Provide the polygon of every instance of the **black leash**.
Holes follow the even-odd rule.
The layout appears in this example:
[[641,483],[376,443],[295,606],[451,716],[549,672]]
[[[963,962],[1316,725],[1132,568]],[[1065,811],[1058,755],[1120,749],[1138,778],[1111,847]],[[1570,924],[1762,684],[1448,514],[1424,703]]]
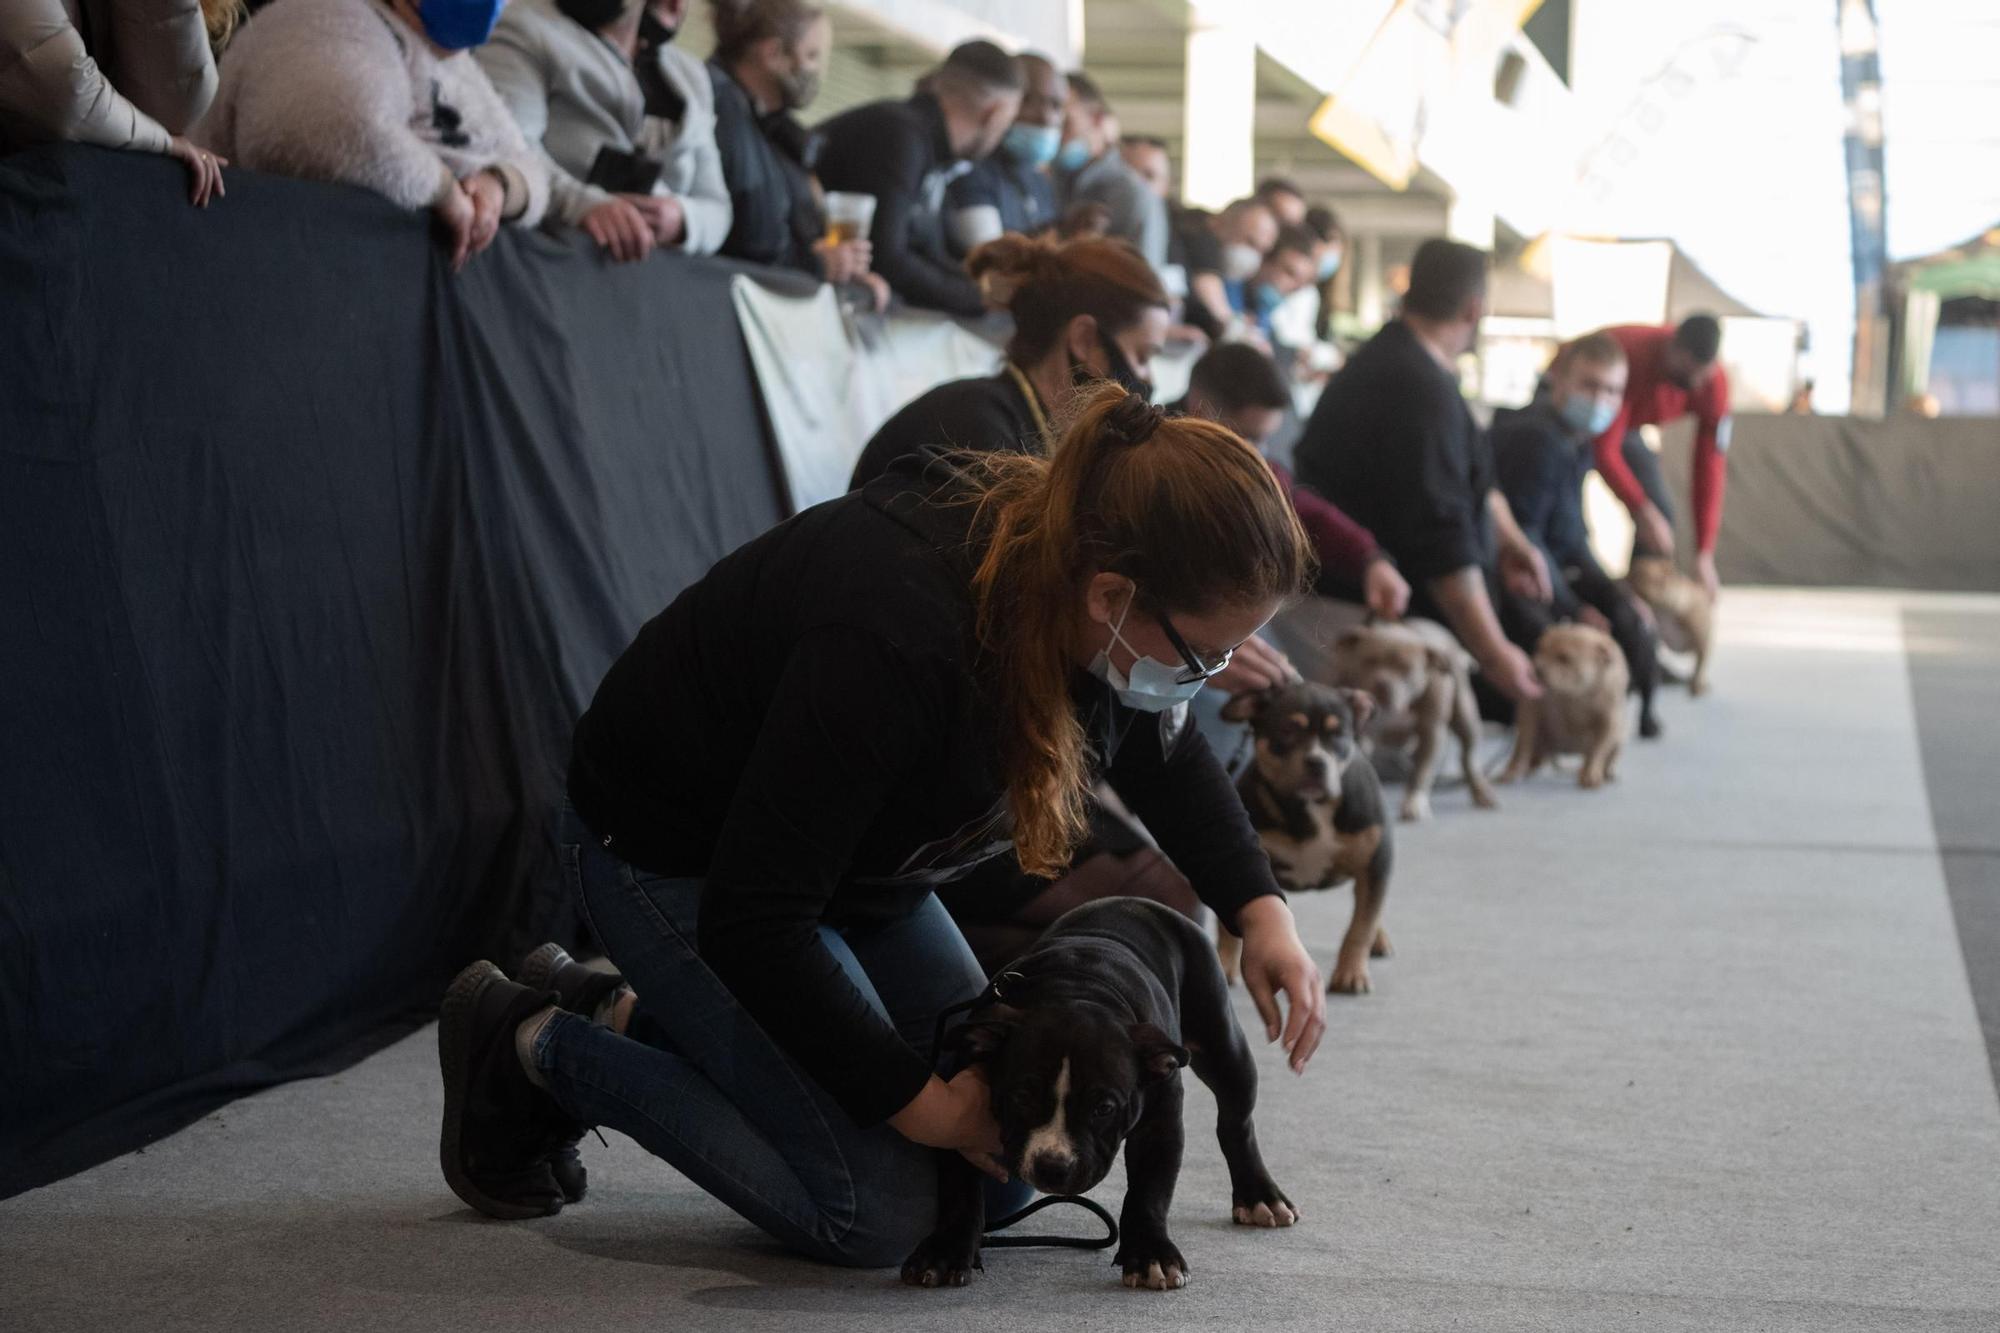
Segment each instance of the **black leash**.
[[[992,1224],[981,1240],[984,1248],[1054,1247],[1093,1250],[1109,1248],[1117,1244],[1119,1232],[1116,1220],[1098,1203],[1082,1195],[1049,1195],[1032,1201],[1026,1206]],[[1092,1214],[1105,1224],[1107,1235],[1101,1238],[1042,1235],[1005,1236],[994,1234],[1006,1230],[1047,1207],[1065,1203],[1077,1206]],[[934,1054],[942,1052],[947,1021],[950,1017],[1003,999],[1006,986],[1025,979],[1019,972],[1003,971],[995,976],[979,995],[968,1001],[948,1007],[939,1013],[934,1032]]]

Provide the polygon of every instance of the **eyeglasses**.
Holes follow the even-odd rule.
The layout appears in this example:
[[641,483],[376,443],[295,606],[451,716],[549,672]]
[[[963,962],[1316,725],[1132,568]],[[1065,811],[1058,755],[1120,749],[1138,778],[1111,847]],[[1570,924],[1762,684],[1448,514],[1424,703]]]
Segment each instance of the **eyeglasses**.
[[1165,613],[1161,612],[1155,616],[1170,643],[1183,659],[1186,668],[1175,676],[1175,684],[1188,684],[1208,680],[1227,668],[1233,655],[1234,649],[1227,650],[1213,663],[1206,663],[1192,649]]

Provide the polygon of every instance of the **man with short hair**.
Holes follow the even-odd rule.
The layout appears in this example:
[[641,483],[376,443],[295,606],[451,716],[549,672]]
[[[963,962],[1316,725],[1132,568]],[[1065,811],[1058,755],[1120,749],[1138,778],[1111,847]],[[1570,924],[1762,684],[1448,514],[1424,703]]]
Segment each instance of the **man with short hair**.
[[945,239],[944,202],[948,183],[995,149],[1015,119],[1022,99],[1023,77],[1019,62],[993,43],[978,39],[956,47],[909,99],[874,102],[840,114],[819,127],[824,140],[816,171],[825,189],[866,194],[877,199],[872,229],[873,267],[908,304],[976,318],[985,311],[979,289],[952,254]]
[[1552,596],[1546,563],[1513,520],[1504,497],[1495,490],[1492,454],[1459,389],[1455,362],[1474,345],[1486,298],[1488,256],[1481,250],[1439,238],[1424,242],[1415,256],[1401,314],[1368,341],[1327,385],[1294,454],[1300,480],[1372,530],[1413,585],[1412,610],[1447,623],[1481,666],[1485,683],[1513,701],[1539,697],[1541,690],[1529,658],[1503,632],[1495,604],[1503,593],[1546,604]]
[[1300,187],[1288,178],[1275,176],[1264,178],[1255,188],[1254,197],[1270,208],[1283,226],[1303,226],[1307,220],[1308,204]]
[[1165,141],[1155,136],[1123,136],[1118,140],[1120,152],[1126,162],[1153,193],[1163,201],[1170,201],[1172,196],[1172,173],[1169,149]]
[[1087,75],[1075,71],[1068,76],[1070,94],[1065,115],[1064,142],[1054,165],[1058,197],[1065,214],[1094,205],[1105,213],[1104,233],[1130,242],[1157,272],[1167,262],[1168,222],[1165,201],[1151,191],[1120,154],[1110,126],[1110,108],[1101,90]]
[[1178,218],[1178,259],[1187,269],[1189,289],[1185,320],[1211,339],[1220,339],[1236,313],[1229,296],[1229,284],[1247,282],[1256,272],[1265,255],[1277,242],[1280,228],[1275,214],[1262,201],[1246,197],[1213,214],[1199,209],[1183,209]]
[[[1371,533],[1328,500],[1296,482],[1287,468],[1266,455],[1267,464],[1286,490],[1315,550],[1320,568],[1316,592],[1345,601],[1363,601],[1375,614],[1394,619],[1404,614],[1411,589]],[[1167,409],[1204,417],[1228,427],[1262,452],[1292,406],[1289,388],[1273,359],[1249,344],[1221,344],[1207,351],[1192,368],[1187,396]]]
[[948,236],[953,252],[962,257],[982,243],[1009,231],[1033,235],[1052,229],[1058,220],[1054,185],[1049,170],[1060,148],[1069,86],[1062,72],[1045,56],[1025,52],[1018,57],[1024,81],[1020,110],[995,151],[949,185],[947,192]]
[[1583,483],[1593,463],[1593,441],[1619,413],[1627,385],[1627,359],[1619,343],[1606,333],[1595,333],[1566,347],[1549,369],[1544,390],[1527,409],[1499,414],[1490,433],[1498,485],[1523,533],[1541,550],[1552,574],[1554,596],[1545,616],[1530,607],[1510,629],[1530,652],[1543,629],[1554,620],[1580,620],[1612,633],[1626,657],[1633,690],[1641,700],[1640,736],[1651,740],[1662,733],[1653,708],[1658,675],[1657,645],[1640,602],[1605,573],[1592,552],[1583,507]]
[[1621,412],[1596,441],[1596,463],[1607,484],[1632,513],[1636,527],[1634,554],[1670,556],[1674,553],[1673,504],[1656,455],[1637,434],[1639,426],[1665,423],[1690,414],[1697,418],[1690,497],[1696,535],[1696,572],[1712,600],[1720,590],[1714,559],[1726,481],[1726,455],[1732,431],[1728,377],[1718,362],[1721,326],[1713,316],[1697,313],[1676,327],[1636,325],[1612,327],[1601,331],[1619,343],[1630,367]]
[[1247,282],[1225,284],[1232,308],[1259,337],[1268,343],[1273,337],[1272,321],[1280,306],[1295,293],[1310,289],[1317,278],[1316,237],[1304,227],[1284,227],[1272,247]]

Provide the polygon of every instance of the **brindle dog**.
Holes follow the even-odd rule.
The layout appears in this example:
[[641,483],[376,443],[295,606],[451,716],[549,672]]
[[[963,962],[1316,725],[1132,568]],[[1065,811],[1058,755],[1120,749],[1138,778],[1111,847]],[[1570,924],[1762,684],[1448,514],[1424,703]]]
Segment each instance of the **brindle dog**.
[[[1234,696],[1222,711],[1225,719],[1249,723],[1255,742],[1255,757],[1239,780],[1237,789],[1282,887],[1290,891],[1328,889],[1352,881],[1356,905],[1327,989],[1333,993],[1366,994],[1372,989],[1367,959],[1389,955],[1390,943],[1380,921],[1392,860],[1392,844],[1379,780],[1358,742],[1374,705],[1367,693],[1300,682]],[[1225,971],[1233,981],[1239,969],[1240,941],[1223,931],[1217,940]]]

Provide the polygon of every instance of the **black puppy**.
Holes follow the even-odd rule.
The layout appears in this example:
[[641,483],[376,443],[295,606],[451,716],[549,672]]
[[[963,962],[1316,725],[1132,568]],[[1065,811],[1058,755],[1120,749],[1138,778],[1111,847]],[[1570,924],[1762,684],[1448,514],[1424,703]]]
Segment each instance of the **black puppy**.
[[[1238,781],[1238,792],[1269,856],[1278,882],[1289,891],[1327,889],[1351,880],[1355,890],[1354,912],[1327,989],[1333,992],[1363,994],[1371,989],[1367,958],[1387,956],[1391,946],[1380,920],[1392,859],[1392,846],[1379,779],[1357,743],[1374,707],[1367,692],[1298,682],[1233,696],[1221,713],[1226,720],[1248,722],[1255,741],[1255,756]],[[1234,981],[1240,941],[1223,931],[1218,941],[1226,973]]]
[[[1252,1124],[1257,1082],[1255,1060],[1232,1012],[1214,950],[1197,924],[1163,905],[1135,898],[1110,898],[1080,907],[1062,916],[998,981],[1000,995],[973,1012],[946,1043],[970,1062],[985,1062],[1004,1145],[1001,1161],[1011,1173],[1047,1193],[1083,1193],[1103,1181],[1123,1142],[1128,1184],[1120,1220],[1119,1263],[1125,1286],[1168,1290],[1184,1285],[1190,1268],[1165,1229],[1183,1150],[1181,1066],[1188,1064],[1216,1096],[1217,1136],[1230,1171],[1235,1221],[1265,1227],[1290,1226],[1300,1215],[1265,1169]],[[915,1286],[963,1285],[979,1262],[985,1220],[982,1178],[961,1156],[941,1154],[938,1227],[906,1261],[901,1278]]]

